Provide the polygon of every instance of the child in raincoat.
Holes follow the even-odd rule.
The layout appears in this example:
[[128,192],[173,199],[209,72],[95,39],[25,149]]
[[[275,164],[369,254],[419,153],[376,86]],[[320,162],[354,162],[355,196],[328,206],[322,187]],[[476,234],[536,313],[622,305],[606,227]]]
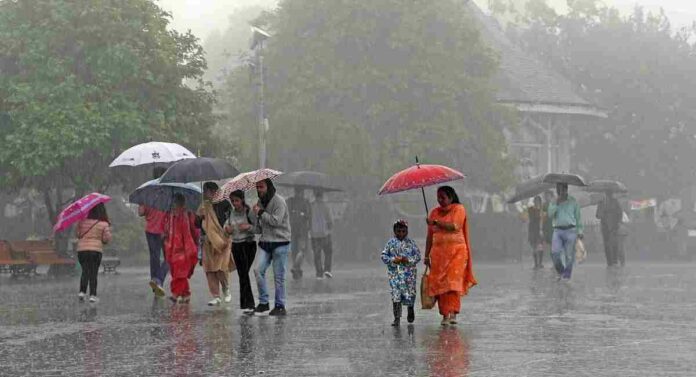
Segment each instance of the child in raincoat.
[[193,273],[195,265],[197,261],[197,246],[199,238],[199,232],[195,224],[195,215],[185,208],[185,198],[182,194],[178,193],[174,195],[174,207],[168,215],[165,220],[164,246],[165,258],[170,267],[171,277],[171,300],[176,303],[189,303],[191,293],[190,291],[189,280]]
[[414,307],[416,296],[417,269],[416,265],[421,259],[421,254],[417,245],[412,239],[408,238],[408,223],[404,220],[397,220],[393,226],[394,237],[389,240],[385,246],[381,254],[381,259],[387,266],[387,273],[391,290],[394,319],[392,326],[399,326],[402,310],[402,306],[406,305],[408,309],[408,322],[412,323],[415,319]]

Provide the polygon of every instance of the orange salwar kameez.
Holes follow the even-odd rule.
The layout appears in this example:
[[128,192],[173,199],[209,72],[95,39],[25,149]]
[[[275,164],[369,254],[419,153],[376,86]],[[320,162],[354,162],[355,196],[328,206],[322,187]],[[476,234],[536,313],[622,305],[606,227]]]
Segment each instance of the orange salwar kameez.
[[431,221],[436,220],[440,223],[450,223],[455,225],[455,231],[448,231],[433,225],[428,227],[428,236],[431,241],[430,257],[431,265],[428,281],[429,285],[429,295],[436,297],[440,314],[446,316],[459,313],[461,296],[466,295],[470,287],[477,284],[472,268],[470,253],[467,218],[464,206],[460,204],[450,204],[447,208],[439,207],[432,210],[429,217]]

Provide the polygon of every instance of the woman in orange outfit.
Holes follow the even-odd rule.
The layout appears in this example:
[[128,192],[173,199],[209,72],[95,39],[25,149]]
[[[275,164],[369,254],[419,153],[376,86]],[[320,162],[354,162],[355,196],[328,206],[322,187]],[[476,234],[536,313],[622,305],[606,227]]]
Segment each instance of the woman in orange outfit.
[[472,268],[471,262],[466,211],[453,188],[449,186],[441,186],[437,192],[437,199],[440,206],[432,210],[428,219],[428,231],[424,263],[430,267],[428,294],[437,299],[440,314],[444,316],[441,325],[456,324],[456,316],[460,310],[460,298],[468,293],[469,288],[477,284]]

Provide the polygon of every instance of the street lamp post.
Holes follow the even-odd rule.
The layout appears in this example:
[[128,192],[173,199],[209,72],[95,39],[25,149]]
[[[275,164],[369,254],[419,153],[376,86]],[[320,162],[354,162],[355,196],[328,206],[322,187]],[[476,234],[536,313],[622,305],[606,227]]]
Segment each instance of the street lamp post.
[[259,137],[259,169],[266,168],[266,135],[268,128],[268,120],[266,116],[264,92],[265,81],[263,59],[263,49],[265,42],[271,36],[267,32],[255,26],[251,26],[252,33],[252,37],[250,45],[250,49],[255,51],[257,80],[257,117]]

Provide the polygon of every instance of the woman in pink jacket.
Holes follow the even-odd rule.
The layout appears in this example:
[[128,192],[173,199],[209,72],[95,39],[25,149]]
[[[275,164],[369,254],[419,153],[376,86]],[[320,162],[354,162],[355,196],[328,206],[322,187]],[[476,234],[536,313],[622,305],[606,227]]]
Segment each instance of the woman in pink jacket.
[[89,301],[93,303],[98,302],[97,293],[97,278],[102,256],[103,246],[111,241],[112,235],[110,229],[110,224],[104,204],[99,204],[89,212],[87,219],[80,221],[77,225],[76,230],[78,241],[77,248],[78,258],[82,271],[80,282],[80,290],[78,296],[80,301],[84,301],[89,285]]

